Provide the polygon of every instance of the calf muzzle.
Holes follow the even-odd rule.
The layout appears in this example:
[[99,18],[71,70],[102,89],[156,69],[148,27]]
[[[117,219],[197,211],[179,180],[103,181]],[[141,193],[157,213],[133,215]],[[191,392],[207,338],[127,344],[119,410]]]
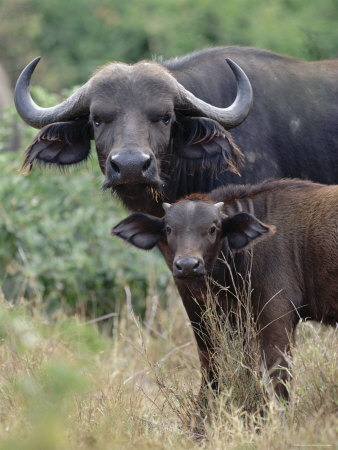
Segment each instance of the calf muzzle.
[[192,257],[179,257],[175,259],[173,266],[173,275],[178,278],[191,277],[206,275],[204,263],[200,258]]

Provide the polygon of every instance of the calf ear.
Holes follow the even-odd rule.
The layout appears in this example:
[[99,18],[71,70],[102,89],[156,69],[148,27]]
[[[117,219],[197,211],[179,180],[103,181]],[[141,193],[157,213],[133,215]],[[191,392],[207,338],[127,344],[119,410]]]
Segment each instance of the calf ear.
[[150,215],[139,213],[134,213],[123,220],[112,229],[111,234],[120,237],[133,245],[141,249],[148,250],[152,249],[158,242],[164,232],[164,220]]
[[223,233],[228,239],[229,245],[232,250],[238,251],[243,250],[255,241],[266,237],[275,233],[275,227],[264,224],[255,217],[247,213],[243,212],[228,218],[222,218],[222,229]]
[[177,114],[176,128],[174,134],[174,150],[178,157],[194,160],[202,159],[205,166],[217,166],[218,171],[229,170],[238,173],[237,168],[241,165],[243,154],[234,142],[230,133],[223,128],[219,123],[211,119],[200,117],[186,117],[180,114]]
[[26,151],[26,157],[21,169],[28,168],[29,172],[32,168],[34,161],[61,166],[76,164],[88,158],[90,151],[90,128],[87,119],[74,120],[74,121],[54,123],[43,128],[40,131]]

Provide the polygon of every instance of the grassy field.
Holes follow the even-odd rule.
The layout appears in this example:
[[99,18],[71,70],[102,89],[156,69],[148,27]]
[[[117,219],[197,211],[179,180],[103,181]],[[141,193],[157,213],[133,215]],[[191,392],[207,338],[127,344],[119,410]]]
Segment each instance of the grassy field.
[[[227,366],[223,393],[220,397],[211,399],[211,406],[199,412],[197,398],[200,380],[199,361],[190,325],[174,287],[170,284],[167,289],[167,306],[164,311],[158,303],[156,290],[148,295],[145,320],[138,320],[132,309],[132,291],[125,285],[124,306],[108,319],[88,324],[85,318],[66,316],[60,309],[48,316],[23,299],[14,306],[1,299],[0,312],[0,332],[1,336],[0,357],[0,448],[36,450],[61,449],[214,449],[234,448],[239,449],[287,449],[307,446],[335,448],[337,444],[338,422],[337,412],[338,406],[337,337],[336,331],[309,323],[300,324],[298,331],[298,344],[294,352],[293,366],[292,401],[289,408],[277,408],[271,403],[263,425],[254,410],[245,412],[236,399],[250,395],[246,383],[234,383],[243,364],[242,350],[224,342],[221,361],[233,361]],[[256,371],[251,378],[260,379]],[[259,387],[263,396],[263,385],[255,383]]]

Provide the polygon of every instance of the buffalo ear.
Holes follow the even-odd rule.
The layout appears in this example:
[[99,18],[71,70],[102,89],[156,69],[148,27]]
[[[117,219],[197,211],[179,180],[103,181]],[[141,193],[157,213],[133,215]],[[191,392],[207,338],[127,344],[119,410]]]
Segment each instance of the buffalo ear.
[[222,219],[222,227],[223,235],[227,237],[231,249],[237,251],[243,250],[255,241],[262,239],[275,233],[275,227],[263,223],[253,216],[244,212],[235,215],[231,217]]
[[112,229],[111,234],[120,237],[140,249],[149,250],[153,248],[158,242],[164,232],[164,220],[150,215],[139,213],[134,213],[119,223]]
[[87,119],[74,120],[74,121],[54,123],[43,128],[41,130],[27,149],[26,157],[21,169],[27,168],[31,171],[34,161],[61,166],[76,164],[88,158],[90,151],[90,127]]
[[176,129],[174,135],[174,150],[178,157],[194,160],[203,160],[205,165],[216,166],[218,171],[229,170],[238,173],[237,168],[241,165],[243,154],[233,140],[231,134],[226,130],[216,121],[205,117],[187,117],[177,113]]

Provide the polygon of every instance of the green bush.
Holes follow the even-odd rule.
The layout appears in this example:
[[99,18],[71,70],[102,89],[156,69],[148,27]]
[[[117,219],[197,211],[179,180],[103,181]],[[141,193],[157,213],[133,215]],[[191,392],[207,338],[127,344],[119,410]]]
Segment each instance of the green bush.
[[108,234],[113,225],[127,215],[118,201],[100,193],[101,175],[95,158],[74,173],[59,173],[52,169],[43,170],[36,168],[28,177],[17,172],[23,157],[17,152],[0,154],[0,170],[2,175],[0,181],[0,278],[5,296],[8,300],[15,300],[22,295],[28,298],[41,298],[50,309],[58,306],[62,300],[72,308],[95,309],[96,313],[110,312],[116,308],[116,299],[125,297],[124,286],[129,285],[132,292],[134,305],[139,312],[143,310],[149,285],[155,277],[159,289],[165,287],[169,272],[165,268],[161,256],[155,252],[148,255],[134,249]]
[[98,66],[112,60],[132,62],[157,55],[168,57],[178,56],[197,49],[219,45],[250,45],[308,59],[321,59],[338,56],[338,10],[336,1],[322,0],[319,5],[317,0],[276,0],[269,2],[262,0],[174,0],[167,2],[156,0],[129,1],[109,0],[10,0],[0,0],[0,16],[2,20],[0,32],[0,60],[14,81],[20,70],[30,60],[39,54],[44,57],[34,77],[35,82],[57,91],[65,87],[83,83]]

